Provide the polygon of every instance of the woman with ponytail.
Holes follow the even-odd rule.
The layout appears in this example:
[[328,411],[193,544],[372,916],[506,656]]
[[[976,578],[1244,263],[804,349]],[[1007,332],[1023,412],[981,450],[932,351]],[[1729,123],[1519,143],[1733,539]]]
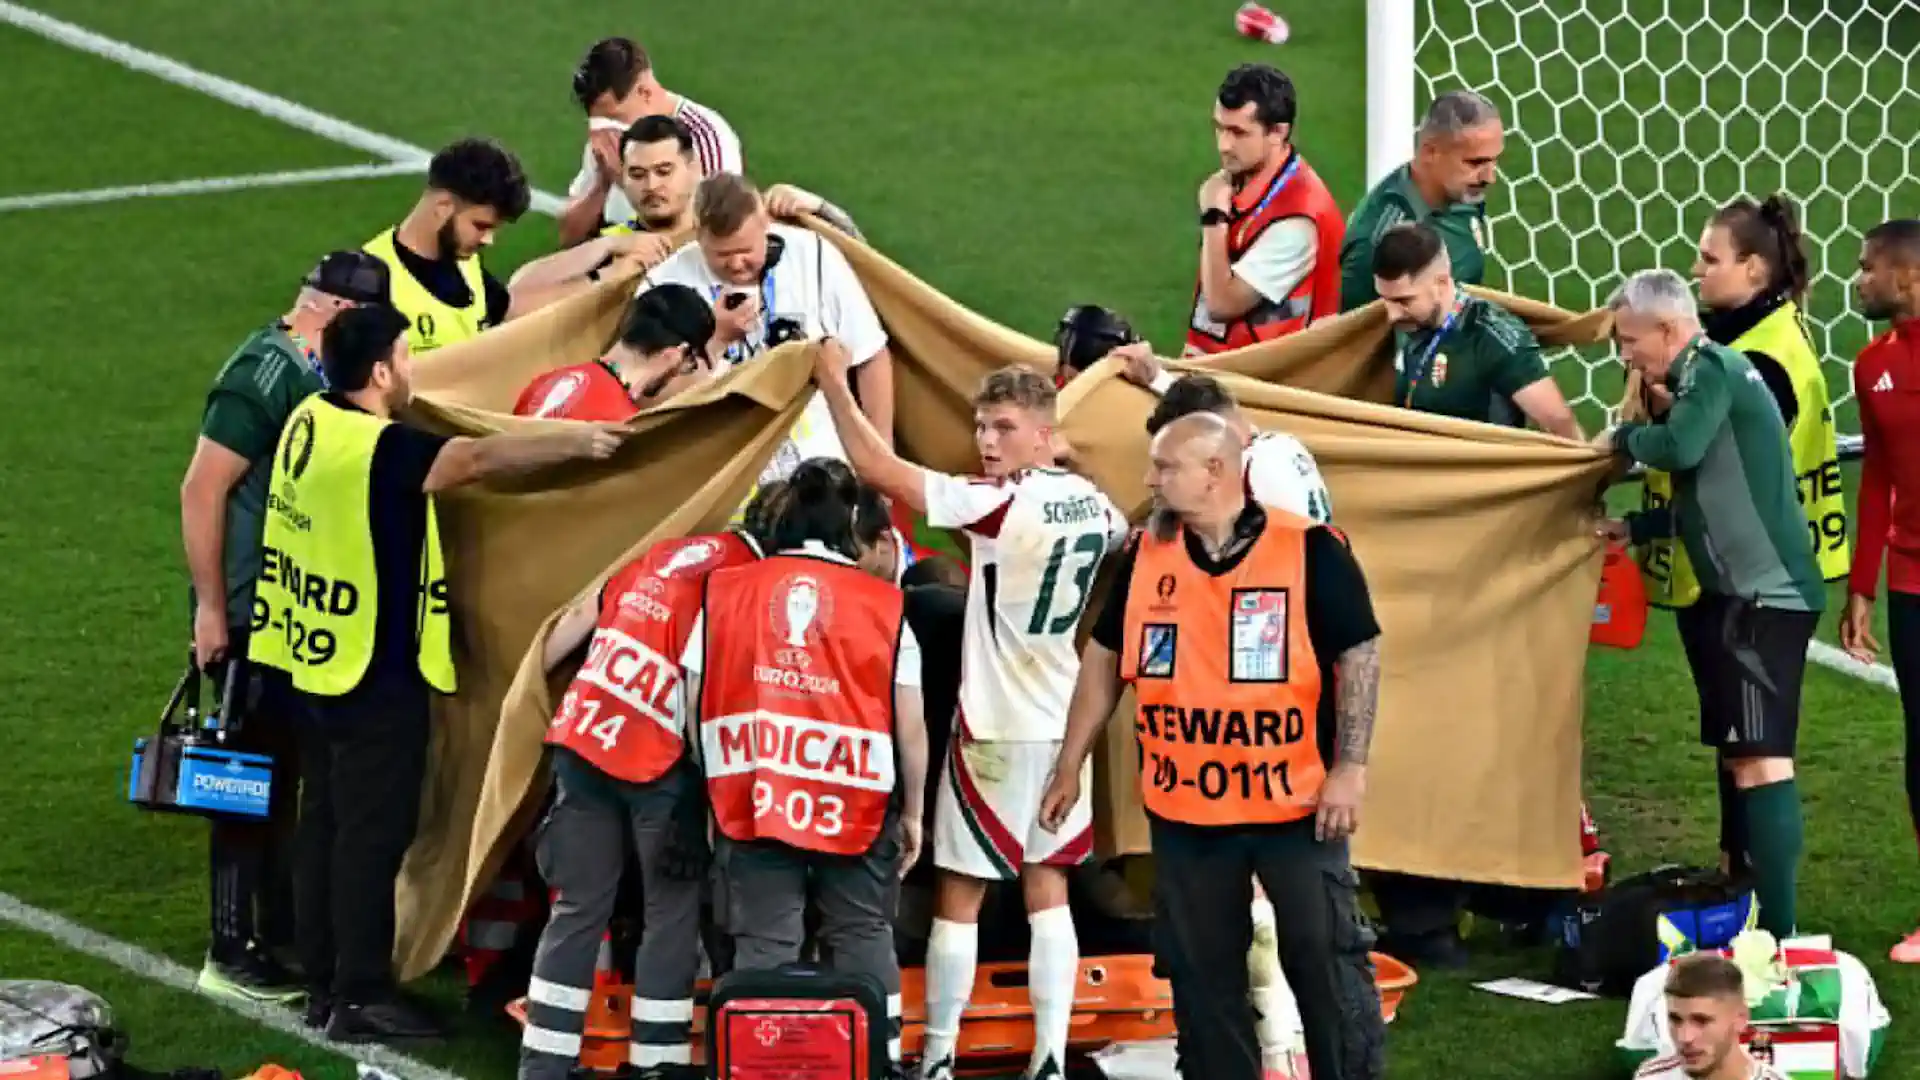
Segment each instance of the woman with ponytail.
[[[1809,264],[1796,208],[1786,196],[1773,195],[1759,203],[1742,197],[1718,209],[1704,228],[1693,269],[1706,337],[1741,353],[1775,398],[1786,430],[1800,501],[1822,577],[1837,581],[1849,573],[1848,526],[1828,390],[1820,357],[1806,334],[1800,309],[1809,285]],[[1792,784],[1790,744],[1775,769],[1786,774],[1737,777],[1724,757],[1719,770],[1723,864],[1732,872],[1746,872],[1755,849],[1766,847],[1768,865],[1792,865],[1798,858],[1800,827],[1797,805],[1754,796]],[[1699,581],[1678,538],[1662,537],[1642,546],[1641,561],[1652,603],[1677,609],[1677,627],[1689,658],[1715,653],[1724,628],[1700,600]],[[1655,510],[1670,501],[1674,485],[1670,474],[1649,468],[1644,481],[1642,510]]]
[[843,462],[818,457],[801,463],[768,507],[771,555],[757,563],[717,571],[708,578],[702,609],[681,659],[689,700],[697,702],[699,751],[716,828],[721,912],[733,939],[735,969],[772,969],[801,959],[810,892],[818,909],[818,938],[839,969],[873,974],[889,996],[891,1040],[895,1065],[898,1059],[900,977],[892,923],[897,881],[917,860],[921,844],[929,744],[923,714],[920,646],[905,619],[905,601],[895,581],[899,554],[886,505],[875,489],[858,481]]

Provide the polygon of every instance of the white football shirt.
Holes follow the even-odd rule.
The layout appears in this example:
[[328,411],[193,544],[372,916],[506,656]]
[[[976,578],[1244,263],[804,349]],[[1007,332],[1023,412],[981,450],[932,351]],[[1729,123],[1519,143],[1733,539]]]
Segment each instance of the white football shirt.
[[1125,540],[1129,524],[1114,503],[1089,480],[1051,468],[1024,470],[1005,478],[965,478],[924,471],[926,516],[929,526],[963,530],[971,542],[971,575],[966,602],[959,701],[963,728],[973,739],[1036,742],[1061,740],[1079,665],[1075,636],[1101,561]]
[[[861,283],[838,248],[806,229],[774,222],[768,235],[780,237],[785,245],[778,263],[768,270],[758,290],[763,314],[744,342],[729,350],[725,358],[728,368],[749,361],[765,351],[769,319],[796,322],[807,339],[832,336],[844,343],[854,368],[869,362],[888,345],[888,338]],[[846,455],[825,400],[816,394],[801,415],[787,441],[775,454],[757,482],[763,484],[786,478],[805,458],[822,456],[845,460]],[[643,277],[639,291],[667,282],[693,287],[714,303],[726,292],[741,290],[715,277],[698,243],[687,244]]]
[[1285,433],[1263,431],[1255,434],[1245,453],[1243,469],[1249,496],[1256,502],[1291,512],[1320,524],[1331,523],[1331,500],[1325,482],[1311,453],[1298,439]]
[[[696,157],[704,175],[726,172],[745,174],[741,142],[731,125],[716,111],[682,97],[673,114],[689,131]],[[603,221],[609,224],[628,222],[637,213],[617,183],[609,191],[604,202]],[[590,142],[583,147],[582,165],[569,187],[569,196],[576,199],[592,188],[598,168]],[[607,119],[589,120],[589,131],[602,127],[623,132],[626,126]]]

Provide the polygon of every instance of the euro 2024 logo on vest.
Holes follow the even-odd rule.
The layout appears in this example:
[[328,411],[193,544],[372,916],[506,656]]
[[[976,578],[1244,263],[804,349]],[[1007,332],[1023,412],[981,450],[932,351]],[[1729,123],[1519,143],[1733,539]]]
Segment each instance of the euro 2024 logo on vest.
[[825,626],[831,621],[833,609],[832,597],[816,576],[806,573],[795,573],[784,578],[775,589],[769,612],[773,627],[780,636],[782,646],[775,653],[775,661],[783,666],[804,670],[812,664],[811,647],[819,643]]
[[703,538],[692,542],[676,551],[670,559],[655,572],[659,579],[667,579],[680,572],[694,569],[710,560],[718,553],[720,546],[719,541],[709,538]]

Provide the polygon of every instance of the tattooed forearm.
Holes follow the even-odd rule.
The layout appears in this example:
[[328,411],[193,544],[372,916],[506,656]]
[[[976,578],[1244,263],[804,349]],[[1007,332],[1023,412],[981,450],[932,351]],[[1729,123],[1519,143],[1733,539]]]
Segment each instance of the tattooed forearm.
[[1336,764],[1366,764],[1377,708],[1380,674],[1378,637],[1344,651],[1336,660]]

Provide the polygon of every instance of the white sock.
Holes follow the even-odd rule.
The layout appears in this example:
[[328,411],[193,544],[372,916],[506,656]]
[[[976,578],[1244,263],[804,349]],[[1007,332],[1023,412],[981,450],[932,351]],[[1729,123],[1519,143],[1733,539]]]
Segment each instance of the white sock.
[[978,941],[977,925],[935,918],[932,924],[925,967],[925,1025],[921,1057],[923,1070],[953,1055],[963,1014],[970,998],[976,972]]
[[1285,1050],[1285,1034],[1280,1018],[1274,991],[1285,985],[1279,969],[1274,911],[1269,900],[1263,896],[1255,896],[1251,906],[1253,941],[1247,957],[1250,990],[1249,997],[1256,1016],[1256,1030],[1263,1057],[1270,1061]]
[[1067,1056],[1067,1039],[1074,1006],[1079,958],[1077,938],[1069,907],[1062,906],[1033,913],[1030,917],[1031,937],[1029,965],[1029,990],[1034,1014],[1035,1044],[1028,1075],[1035,1076],[1051,1057],[1063,1077]]

